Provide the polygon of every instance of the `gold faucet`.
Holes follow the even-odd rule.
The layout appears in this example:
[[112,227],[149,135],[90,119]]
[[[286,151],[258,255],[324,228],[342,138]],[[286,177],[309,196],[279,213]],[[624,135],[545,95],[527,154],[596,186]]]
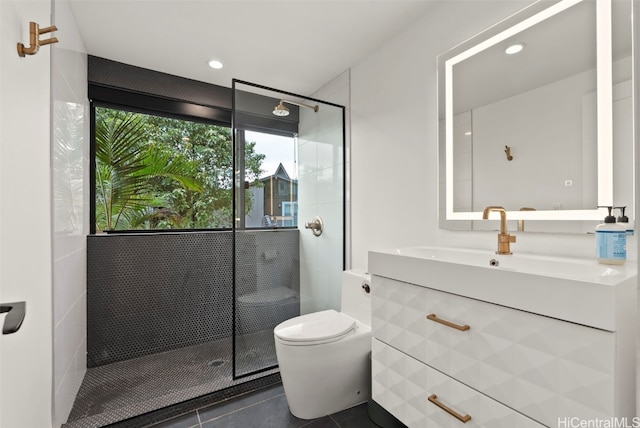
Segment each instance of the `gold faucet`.
[[509,255],[513,253],[510,250],[510,243],[515,243],[516,239],[516,236],[508,234],[507,227],[506,211],[503,207],[497,206],[489,206],[484,209],[483,215],[483,219],[488,219],[490,212],[494,211],[499,212],[500,216],[500,232],[498,235],[498,250],[495,252],[498,254],[504,254]]

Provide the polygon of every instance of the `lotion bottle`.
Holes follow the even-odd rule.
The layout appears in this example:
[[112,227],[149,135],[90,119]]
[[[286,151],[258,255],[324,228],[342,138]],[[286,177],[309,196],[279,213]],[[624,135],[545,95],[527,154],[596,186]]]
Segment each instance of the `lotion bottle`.
[[629,220],[627,216],[625,214],[626,206],[623,206],[619,207],[614,207],[614,209],[618,209],[621,211],[621,215],[617,217],[617,222],[620,226],[625,227],[627,236],[631,236],[634,235],[634,231],[632,226],[629,224]]
[[613,206],[608,206],[608,216],[606,216],[603,223],[597,226],[595,230],[596,238],[596,249],[598,262],[604,264],[612,264],[619,265],[625,263],[626,259],[626,228],[616,223],[616,218],[611,214]]

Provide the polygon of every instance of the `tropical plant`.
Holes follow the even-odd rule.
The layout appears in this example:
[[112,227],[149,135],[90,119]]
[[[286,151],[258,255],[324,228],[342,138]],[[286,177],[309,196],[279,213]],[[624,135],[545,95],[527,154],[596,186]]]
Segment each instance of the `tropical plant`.
[[[233,165],[231,129],[227,127],[164,117],[97,107],[95,128],[96,140],[96,224],[98,229],[106,230],[139,229],[203,229],[231,227],[233,218],[232,207]],[[246,143],[244,160],[246,180],[253,181],[259,176],[264,155],[255,152],[255,143]],[[246,213],[250,211],[252,203],[251,196],[247,191],[245,198]]]
[[[148,129],[150,140],[169,153],[182,156],[198,167],[192,174],[203,186],[202,192],[195,192],[185,188],[178,188],[172,183],[167,181],[158,184],[175,211],[180,212],[183,222],[181,227],[202,229],[217,228],[230,228],[232,224],[232,207],[233,165],[231,128],[227,127],[157,116],[148,116]],[[255,153],[255,143],[248,142],[246,146],[244,159],[245,177],[248,182],[254,180],[259,176],[264,155]],[[252,203],[249,193],[246,193],[245,204],[246,212],[250,210]],[[162,222],[152,226],[156,228],[168,228],[168,222]]]
[[193,177],[194,165],[179,157],[174,157],[152,144],[148,144],[148,135],[145,117],[135,113],[101,108],[96,116],[95,130],[96,172],[96,221],[98,229],[109,230],[128,228],[152,214],[148,212],[149,207],[163,205],[165,201],[155,193],[155,183],[160,179],[166,179],[191,191],[202,191],[202,185]]

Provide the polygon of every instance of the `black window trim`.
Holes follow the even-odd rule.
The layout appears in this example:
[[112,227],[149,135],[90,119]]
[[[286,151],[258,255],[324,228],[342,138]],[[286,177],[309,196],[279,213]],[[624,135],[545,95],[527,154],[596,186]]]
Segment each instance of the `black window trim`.
[[112,107],[129,111],[147,114],[153,114],[178,119],[195,121],[222,126],[231,127],[231,110],[217,107],[205,106],[182,100],[178,100],[120,89],[89,83],[89,98],[92,104],[96,103],[100,106]]

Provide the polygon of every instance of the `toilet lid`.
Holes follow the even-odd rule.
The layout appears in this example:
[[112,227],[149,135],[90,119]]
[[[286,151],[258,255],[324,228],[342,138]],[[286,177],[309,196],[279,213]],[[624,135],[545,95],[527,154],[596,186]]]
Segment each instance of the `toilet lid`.
[[304,342],[317,342],[321,341],[325,343],[331,339],[336,340],[355,329],[355,320],[340,313],[334,310],[326,310],[296,317],[283,322],[274,329],[275,336],[284,341],[296,342],[300,344]]

